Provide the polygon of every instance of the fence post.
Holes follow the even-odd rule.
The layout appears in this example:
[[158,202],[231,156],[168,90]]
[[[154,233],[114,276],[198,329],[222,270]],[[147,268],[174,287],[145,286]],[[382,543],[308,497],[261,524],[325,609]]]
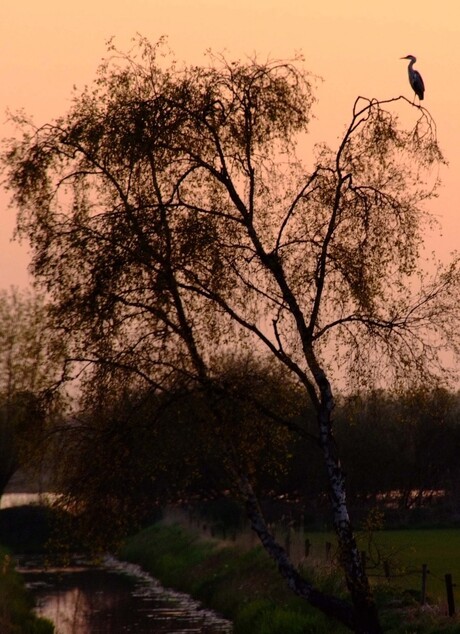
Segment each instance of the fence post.
[[332,543],[330,542],[326,542],[325,546],[326,560],[329,561],[331,556]]
[[428,572],[429,572],[427,564],[422,564],[422,578],[421,599],[421,605],[425,605],[426,601],[427,576]]
[[311,545],[309,538],[306,538],[304,542],[304,555],[307,559],[310,553]]
[[445,576],[446,589],[447,595],[448,609],[448,613],[450,617],[455,616],[455,606],[453,590],[452,575],[448,572]]

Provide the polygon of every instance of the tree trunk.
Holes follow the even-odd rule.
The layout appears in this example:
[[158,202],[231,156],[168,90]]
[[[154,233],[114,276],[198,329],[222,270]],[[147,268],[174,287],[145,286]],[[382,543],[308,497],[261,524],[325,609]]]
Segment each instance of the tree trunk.
[[[304,599],[327,616],[336,620],[357,634],[382,634],[375,603],[370,591],[367,578],[361,566],[359,566],[360,575],[356,574],[354,578],[347,579],[347,583],[352,599],[352,605],[345,601],[336,597],[328,595],[315,588],[312,583],[303,578],[290,560],[286,552],[270,532],[264,518],[256,496],[246,477],[239,478],[240,487],[245,499],[247,512],[252,528],[257,534],[264,548],[276,563],[289,588],[300,597]],[[352,544],[356,547],[351,530],[348,548],[352,552]],[[344,559],[348,561],[349,556]]]
[[353,607],[347,602],[336,597],[325,594],[316,588],[308,581],[301,576],[289,558],[285,550],[276,540],[268,528],[259,505],[257,498],[249,482],[246,477],[239,477],[240,488],[245,499],[247,514],[251,522],[251,527],[257,534],[264,548],[276,563],[281,574],[286,581],[288,586],[292,591],[328,616],[335,619],[355,632],[355,620]]
[[354,610],[354,631],[361,634],[381,634],[381,629],[378,618],[377,610],[364,567],[361,555],[357,546],[348,512],[345,487],[345,477],[339,460],[336,453],[335,443],[332,432],[331,415],[333,404],[331,395],[330,400],[326,400],[319,413],[320,442],[324,457],[330,489],[330,496],[334,528],[338,539],[340,563],[345,573],[346,584],[351,596]]

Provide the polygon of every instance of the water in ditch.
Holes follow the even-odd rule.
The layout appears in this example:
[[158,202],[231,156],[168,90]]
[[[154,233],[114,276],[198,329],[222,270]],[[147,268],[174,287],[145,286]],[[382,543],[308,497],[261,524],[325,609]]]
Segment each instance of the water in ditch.
[[160,583],[136,566],[109,557],[96,566],[77,559],[70,566],[45,568],[43,558],[29,558],[19,562],[18,568],[35,600],[37,613],[50,619],[55,625],[56,634],[119,634],[129,632],[137,634],[153,633],[182,634],[200,633],[207,634],[229,634],[232,630],[230,623],[213,612],[205,609],[187,595],[163,588]]

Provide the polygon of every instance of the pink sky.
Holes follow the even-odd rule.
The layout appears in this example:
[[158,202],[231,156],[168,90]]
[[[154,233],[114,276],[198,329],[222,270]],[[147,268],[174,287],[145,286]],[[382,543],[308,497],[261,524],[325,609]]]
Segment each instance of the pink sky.
[[[459,188],[457,182],[460,171],[460,87],[460,5],[452,0],[429,1],[397,0],[375,3],[363,0],[309,2],[305,0],[82,0],[72,3],[54,0],[2,0],[0,8],[1,137],[9,136],[14,132],[6,122],[5,110],[23,108],[40,125],[67,111],[73,86],[82,87],[93,80],[97,66],[105,54],[105,42],[114,35],[119,48],[128,49],[131,38],[138,32],[154,41],[164,34],[179,59],[199,63],[206,49],[225,51],[228,57],[239,57],[256,53],[262,57],[291,58],[297,50],[304,54],[307,68],[324,79],[317,88],[316,119],[311,127],[312,138],[333,144],[346,124],[355,98],[359,95],[384,99],[401,95],[413,98],[407,79],[406,62],[398,59],[407,54],[415,54],[426,85],[425,105],[436,120],[439,140],[450,165],[441,172],[443,184],[439,199],[430,206],[443,225],[442,235],[428,235],[428,246],[442,257],[459,246],[458,229]],[[27,246],[10,242],[15,220],[13,210],[7,209],[7,195],[0,191],[0,209],[2,213],[2,230],[0,238],[0,288],[27,285]]]

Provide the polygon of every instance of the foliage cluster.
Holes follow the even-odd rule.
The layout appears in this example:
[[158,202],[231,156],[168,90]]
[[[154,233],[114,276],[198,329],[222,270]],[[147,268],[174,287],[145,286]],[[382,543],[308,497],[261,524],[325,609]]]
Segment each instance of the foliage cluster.
[[[208,393],[198,384],[181,386],[160,395],[151,391],[129,391],[129,384],[112,386],[75,419],[63,427],[56,443],[61,457],[57,472],[57,486],[61,494],[58,505],[78,514],[85,531],[95,545],[101,539],[121,536],[166,504],[228,496],[238,497],[234,474],[235,466],[248,473],[260,491],[272,486],[276,479],[284,477],[289,451],[289,433],[284,426],[275,424],[276,417],[293,420],[300,413],[296,386],[285,380],[281,371],[249,356],[238,361],[232,357],[222,361],[219,375],[214,377],[214,400],[210,403]],[[217,406],[219,410],[219,418],[214,414]]]
[[43,296],[30,291],[21,291],[13,288],[8,291],[0,291],[0,497],[9,480],[19,467],[26,467],[38,473],[49,443],[46,440],[46,432],[55,420],[64,402],[63,393],[59,393],[54,389],[62,371],[63,354],[62,341],[56,340],[48,322],[48,309]]

